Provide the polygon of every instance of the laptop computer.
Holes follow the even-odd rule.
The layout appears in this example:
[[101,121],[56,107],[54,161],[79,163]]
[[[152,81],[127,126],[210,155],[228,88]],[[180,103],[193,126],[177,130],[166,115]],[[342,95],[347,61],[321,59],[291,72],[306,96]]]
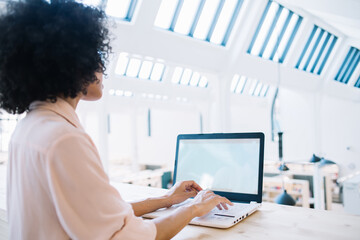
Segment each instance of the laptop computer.
[[[179,181],[188,180],[193,180],[199,184],[203,189],[208,189],[213,191],[217,194],[225,197],[234,203],[234,206],[229,206],[229,210],[220,210],[215,207],[213,210],[204,216],[195,218],[189,223],[196,225],[220,228],[227,228],[232,226],[243,220],[258,209],[261,205],[262,201],[263,173],[264,151],[264,134],[259,132],[254,133],[226,133],[204,134],[182,134],[177,137],[176,153],[174,171],[174,184]],[[168,214],[176,208],[184,204],[188,204],[192,199],[185,200],[185,202],[144,215],[147,218],[154,218]]]

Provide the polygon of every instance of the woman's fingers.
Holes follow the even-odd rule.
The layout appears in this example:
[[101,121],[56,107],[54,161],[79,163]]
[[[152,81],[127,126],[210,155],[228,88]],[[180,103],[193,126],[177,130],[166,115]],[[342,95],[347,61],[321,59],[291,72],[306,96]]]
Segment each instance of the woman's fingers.
[[224,197],[222,197],[223,202],[222,200],[222,202],[227,204],[231,206],[235,205],[231,202],[231,201]]
[[192,181],[192,187],[198,191],[198,192],[202,190],[203,190],[200,185],[199,185],[194,181]]
[[225,210],[228,210],[228,207],[226,203],[222,202],[221,205]]
[[189,180],[191,181],[184,181],[180,183],[184,185],[186,190],[188,191],[190,190],[194,190],[198,192],[202,190],[202,189],[195,181]]
[[221,209],[227,210],[229,209],[227,205],[233,206],[233,203],[227,199],[227,198],[216,195],[215,195],[219,204],[216,205],[219,210],[223,210]]

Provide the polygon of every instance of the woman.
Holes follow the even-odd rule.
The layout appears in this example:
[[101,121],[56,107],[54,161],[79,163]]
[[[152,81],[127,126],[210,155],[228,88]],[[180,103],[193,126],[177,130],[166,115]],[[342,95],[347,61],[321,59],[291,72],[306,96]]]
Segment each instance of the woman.
[[[105,62],[110,50],[108,32],[105,26],[106,15],[101,11],[72,1],[62,0],[48,2],[44,0],[29,0],[9,3],[6,12],[0,18],[0,107],[11,113],[27,113],[26,117],[19,123],[12,137],[9,148],[8,177],[8,218],[10,229],[10,239],[169,239],[182,229],[194,217],[204,215],[216,206],[227,208],[226,204],[233,205],[228,200],[209,191],[203,191],[194,181],[187,181],[176,184],[166,195],[130,204],[124,202],[118,192],[109,184],[109,180],[102,167],[99,155],[93,142],[83,129],[75,112],[79,100],[96,100],[102,97],[102,76],[105,69]],[[193,203],[180,208],[170,216],[145,221],[137,216],[181,202],[190,197],[195,197]]]

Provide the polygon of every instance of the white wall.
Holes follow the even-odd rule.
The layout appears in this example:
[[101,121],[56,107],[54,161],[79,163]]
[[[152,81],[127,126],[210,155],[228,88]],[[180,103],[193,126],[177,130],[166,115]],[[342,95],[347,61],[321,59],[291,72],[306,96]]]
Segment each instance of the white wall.
[[200,118],[199,112],[193,111],[166,110],[158,109],[151,109],[151,136],[148,136],[147,110],[138,116],[138,142],[139,164],[146,164],[163,165],[172,167],[175,159],[176,138],[179,133],[200,133]]
[[116,113],[109,113],[110,119],[110,132],[108,135],[108,143],[109,161],[113,163],[131,164],[135,155],[134,142],[136,138],[133,133],[134,122],[131,113],[123,112]]
[[[275,108],[276,118],[279,123],[279,130],[283,132],[283,151],[284,161],[308,161],[315,151],[315,134],[314,130],[315,126],[314,115],[314,98],[313,94],[309,93],[294,91],[284,88],[280,88]],[[278,160],[278,145],[275,137],[275,143],[271,138],[271,107],[273,94],[266,99],[238,97],[238,99],[233,98],[233,102],[231,110],[231,130],[236,132],[253,131],[261,131],[265,133],[265,160]]]
[[279,119],[281,130],[284,132],[283,137],[283,141],[284,161],[308,161],[316,150],[315,147],[315,114],[314,116],[315,99],[313,94],[299,91],[289,90],[285,88],[279,89]]
[[322,138],[322,150],[326,158],[334,161],[340,165],[340,175],[343,176],[354,172],[360,170],[360,103],[356,102],[348,101],[337,98],[326,96],[323,101],[322,107],[323,111],[321,124]]
[[[360,133],[360,103],[344,100],[326,95],[322,99],[319,113],[316,107],[316,99],[313,93],[302,92],[281,88],[279,92],[276,110],[281,129],[284,133],[283,137],[284,161],[308,161],[313,153],[317,154],[338,163],[341,171],[340,176],[347,175],[360,169],[360,143],[359,139]],[[200,133],[200,112],[196,107],[186,109],[174,105],[172,109],[167,107],[151,107],[151,136],[148,136],[148,107],[138,107],[136,111],[130,111],[126,108],[119,106],[117,112],[110,112],[110,134],[105,133],[108,138],[109,161],[116,161],[121,160],[127,162],[135,161],[140,164],[161,165],[172,168],[175,154],[176,135],[182,133]],[[262,131],[266,134],[265,155],[265,160],[278,160],[278,144],[271,141],[271,133],[270,114],[272,95],[267,98],[259,98],[239,96],[232,96],[230,111],[230,132],[241,132]],[[101,135],[99,125],[99,114],[86,110],[86,118],[83,124],[97,145],[101,144],[99,139]],[[203,132],[217,132],[219,128],[211,127],[211,121],[219,122],[219,119],[214,119],[214,114],[203,114],[203,123],[205,127]],[[316,119],[320,115],[320,129],[316,131]],[[320,148],[316,148],[316,141],[320,141]],[[315,135],[320,132],[320,136]]]
[[[111,89],[131,90],[135,93],[135,97],[128,99],[108,97],[102,107],[90,108],[85,111],[98,111],[99,124],[104,123],[104,114],[114,115],[111,119],[111,133],[107,138],[107,133],[100,133],[102,128],[98,126],[87,127],[101,149],[109,149],[109,159],[130,158],[136,163],[172,165],[174,157],[176,133],[200,132],[200,114],[203,114],[203,132],[229,132],[262,131],[266,134],[265,158],[269,160],[278,160],[277,143],[271,141],[270,111],[273,92],[263,99],[247,96],[236,96],[227,90],[233,74],[238,74],[257,79],[274,87],[278,82],[280,72],[281,81],[276,111],[283,137],[284,161],[307,161],[315,153],[339,163],[343,175],[359,170],[360,149],[358,137],[360,132],[360,90],[350,84],[346,85],[337,83],[333,79],[350,45],[360,48],[360,42],[348,37],[338,29],[300,9],[290,9],[304,16],[304,22],[300,28],[289,51],[287,59],[278,67],[277,63],[247,54],[246,51],[268,0],[246,0],[227,47],[222,47],[185,36],[154,28],[153,23],[161,0],[154,1],[141,1],[133,22],[116,22],[116,28],[110,29],[117,38],[113,42],[115,55],[108,68],[109,77],[105,82],[104,96]],[[334,49],[324,69],[324,73],[320,76],[295,69],[295,65],[314,23],[339,37],[338,44]],[[163,59],[167,68],[163,82],[157,83],[149,81],[117,76],[113,72],[117,56],[121,52]],[[209,89],[197,89],[185,86],[176,86],[171,83],[171,74],[176,66],[188,67],[205,75],[209,78]],[[144,92],[164,95],[168,94],[170,99],[166,104],[138,98]],[[151,109],[151,122],[152,136],[148,137],[147,120],[148,109]],[[185,104],[172,101],[175,97],[185,97],[190,100]],[[96,120],[87,120],[94,124]],[[93,131],[100,131],[96,135]],[[104,141],[104,135],[108,141]]]
[[[277,155],[278,154],[277,145],[271,141],[271,123],[270,119],[271,105],[271,98],[265,98],[259,99],[255,97],[248,97],[232,95],[231,114],[231,132],[263,132],[265,135],[265,160],[278,160]],[[273,94],[268,94],[271,96]]]

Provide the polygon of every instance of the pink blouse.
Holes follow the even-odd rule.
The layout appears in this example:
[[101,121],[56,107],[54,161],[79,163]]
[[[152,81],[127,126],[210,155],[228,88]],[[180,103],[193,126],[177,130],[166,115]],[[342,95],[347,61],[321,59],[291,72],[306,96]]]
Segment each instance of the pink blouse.
[[135,216],[131,205],[125,202],[114,187],[109,184],[109,179],[103,169],[97,149],[89,136],[85,133],[73,108],[65,101],[59,98],[56,103],[38,101],[31,104],[29,113],[18,125],[11,139],[9,150],[7,201],[10,239],[112,239],[155,239],[156,233],[156,228],[154,223]]

